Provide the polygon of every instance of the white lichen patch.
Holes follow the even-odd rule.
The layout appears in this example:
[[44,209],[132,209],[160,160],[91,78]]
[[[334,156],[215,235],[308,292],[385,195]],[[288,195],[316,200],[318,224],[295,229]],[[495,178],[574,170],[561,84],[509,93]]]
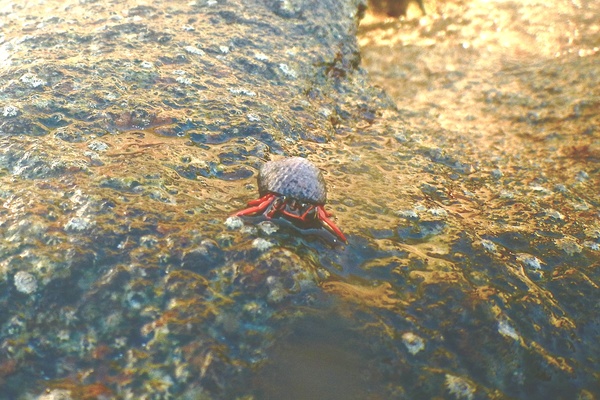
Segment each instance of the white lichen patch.
[[600,250],[600,244],[595,242],[590,241],[586,241],[582,244],[586,247],[592,250],[596,251]]
[[270,221],[263,221],[258,224],[258,228],[267,235],[270,235],[278,231],[278,229],[279,229],[277,225]]
[[109,145],[101,141],[97,140],[94,141],[93,141],[88,144],[88,148],[91,150],[99,152],[103,152],[109,149]]
[[408,219],[417,219],[419,218],[417,212],[414,210],[401,210],[396,212],[396,214],[400,217]]
[[255,52],[254,58],[260,61],[265,61],[269,60],[268,56],[263,53],[259,52],[257,52],[256,54]]
[[2,115],[5,117],[12,117],[17,116],[19,111],[17,107],[12,105],[8,105],[3,108],[3,110]]
[[503,320],[498,321],[498,332],[503,336],[511,338],[516,341],[520,341],[520,337],[516,331],[509,323],[506,319],[501,319]]
[[482,247],[487,251],[493,253],[495,253],[497,250],[497,246],[491,241],[486,239],[482,239],[481,242]]
[[428,213],[434,216],[447,216],[448,214],[446,210],[442,208],[431,208],[427,210]]
[[70,400],[72,399],[70,391],[65,389],[54,389],[50,391],[48,391],[44,394],[39,396],[37,400]]
[[239,217],[235,216],[229,216],[224,222],[225,225],[228,229],[235,230],[239,229],[244,226],[243,220]]
[[425,348],[425,344],[422,338],[415,334],[411,332],[407,332],[402,335],[402,340],[408,351],[413,355],[414,355],[421,351]]
[[472,400],[474,395],[475,390],[469,382],[460,377],[449,374],[445,374],[445,384],[449,392],[453,395],[458,399],[463,399]]
[[517,260],[522,263],[526,266],[532,269],[536,270],[540,270],[542,265],[542,262],[536,257],[526,253],[520,253],[516,255]]
[[80,189],[76,189],[73,193],[69,198],[69,199],[73,204],[80,205],[84,205],[88,203],[89,201],[89,196],[86,194]]
[[229,88],[229,92],[233,94],[240,94],[252,97],[254,97],[256,96],[256,92],[243,88]]
[[513,192],[505,190],[501,190],[499,194],[499,198],[502,199],[513,199],[515,195],[514,194]]
[[279,64],[279,68],[284,74],[285,75],[291,78],[297,78],[297,73],[294,69],[290,68],[287,64],[281,63]]
[[191,85],[193,81],[192,80],[192,79],[182,76],[180,76],[175,79],[176,81],[177,82],[184,85]]
[[530,186],[530,189],[537,193],[544,195],[548,195],[552,194],[551,190],[548,189],[540,185],[534,185]]
[[33,88],[35,88],[46,85],[46,81],[45,81],[41,79],[36,75],[32,73],[26,73],[20,77],[20,81],[28,85]]
[[14,284],[17,290],[22,293],[26,294],[30,294],[36,291],[38,286],[37,283],[37,279],[31,274],[24,271],[20,271],[15,274],[14,279]]
[[201,49],[198,48],[194,46],[185,46],[184,49],[187,52],[191,54],[193,54],[203,56],[205,55],[205,52]]
[[274,246],[275,245],[271,242],[262,238],[256,238],[252,243],[253,247],[260,251],[265,251]]
[[72,218],[65,224],[64,229],[67,231],[83,231],[89,229],[94,226],[95,223],[89,218],[75,217]]

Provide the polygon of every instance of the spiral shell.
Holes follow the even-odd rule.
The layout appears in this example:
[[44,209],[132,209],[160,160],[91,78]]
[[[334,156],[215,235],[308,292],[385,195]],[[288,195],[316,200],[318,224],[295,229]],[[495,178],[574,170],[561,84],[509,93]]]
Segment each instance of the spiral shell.
[[327,191],[324,178],[321,172],[316,166],[306,159],[299,157],[292,157],[279,160],[267,162],[261,168],[259,172],[258,179],[259,192],[262,197],[268,193],[272,193],[288,197],[301,202],[315,204],[325,204],[327,197]]

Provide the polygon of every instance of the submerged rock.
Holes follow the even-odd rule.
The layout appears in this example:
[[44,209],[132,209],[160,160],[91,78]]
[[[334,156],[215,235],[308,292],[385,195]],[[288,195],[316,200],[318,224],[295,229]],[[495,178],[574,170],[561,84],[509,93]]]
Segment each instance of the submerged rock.
[[[594,38],[581,34],[580,51],[532,57],[532,64],[504,63],[494,71],[490,50],[514,48],[479,42],[503,32],[515,6],[538,25],[534,33],[548,31],[536,16],[541,5],[521,3],[476,14],[493,3],[462,5],[443,3],[444,14],[428,16],[419,23],[384,21],[363,29],[361,42],[381,34],[362,54],[391,57],[393,79],[382,83],[394,98],[374,87],[362,67],[356,35],[365,4],[357,0],[232,1],[120,2],[49,2],[34,6],[10,4],[1,10],[0,69],[0,331],[0,399],[48,397],[245,398],[274,394],[289,398],[325,398],[341,393],[386,398],[543,398],[600,392],[596,376],[600,363],[597,336],[598,243],[597,160],[596,65],[593,61]],[[257,194],[256,175],[264,161],[285,156],[308,157],[328,181],[328,204],[348,238],[348,245],[333,248],[314,229],[296,230],[275,218],[268,223],[229,217]],[[582,28],[594,23],[585,13],[561,11]],[[517,34],[529,29],[529,20],[520,20]]]

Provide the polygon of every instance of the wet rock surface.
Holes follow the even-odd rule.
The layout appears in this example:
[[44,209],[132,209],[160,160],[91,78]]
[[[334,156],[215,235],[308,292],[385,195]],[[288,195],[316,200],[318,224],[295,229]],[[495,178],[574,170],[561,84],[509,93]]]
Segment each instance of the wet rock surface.
[[[364,5],[353,1],[184,2],[43,2],[38,6],[10,4],[3,8],[0,46],[0,333],[0,398],[340,398],[560,398],[597,398],[600,362],[598,342],[600,227],[597,114],[597,36],[589,4],[562,14],[580,16],[574,24],[591,32],[531,63],[517,62],[482,76],[495,61],[474,45],[471,71],[459,61],[449,70],[457,43],[483,20],[476,9],[450,5],[444,16],[432,17],[420,27],[395,21],[394,34],[415,42],[391,52],[378,47],[387,22],[375,23],[360,34],[368,67],[373,54],[402,55],[411,78],[400,92],[397,78],[370,71],[392,96],[373,86],[361,66],[356,27]],[[306,156],[321,169],[328,184],[328,203],[350,243],[334,247],[317,232],[301,232],[285,223],[227,217],[257,195],[256,174],[263,161],[284,156]],[[460,95],[469,111],[451,104]],[[524,2],[522,11],[537,8]]]
[[[401,222],[395,234],[412,249],[425,248],[421,258],[429,256],[424,268],[414,268],[414,261],[404,268],[405,284],[417,278],[423,282],[415,287],[420,308],[418,314],[421,327],[433,326],[460,361],[458,370],[447,369],[444,384],[452,398],[571,398],[597,398],[600,394],[596,373],[600,359],[586,355],[597,351],[598,326],[593,315],[598,312],[599,214],[598,190],[600,186],[598,116],[592,109],[600,105],[597,71],[599,34],[593,2],[543,4],[529,1],[514,3],[438,3],[437,12],[419,20],[385,20],[368,17],[361,25],[360,39],[365,67],[370,71],[374,83],[384,88],[393,98],[407,123],[422,134],[416,151],[431,162],[429,170],[438,172],[434,179],[418,179],[426,202],[398,212]],[[441,290],[445,292],[437,302],[433,293]],[[396,135],[397,140],[410,143],[410,139]],[[425,350],[433,343],[426,339]]]

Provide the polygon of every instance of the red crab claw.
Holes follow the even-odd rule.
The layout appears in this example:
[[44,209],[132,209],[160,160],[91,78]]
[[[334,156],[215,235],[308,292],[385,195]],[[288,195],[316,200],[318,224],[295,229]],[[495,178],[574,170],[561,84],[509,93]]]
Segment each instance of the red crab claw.
[[257,214],[262,212],[266,210],[273,201],[276,195],[270,193],[260,198],[249,202],[246,205],[251,206],[235,213],[234,216],[241,216]]
[[331,214],[326,211],[325,210],[323,206],[323,205],[316,206],[316,207],[319,219],[327,225],[344,243],[348,243],[346,238],[339,228],[327,217],[331,215]]

